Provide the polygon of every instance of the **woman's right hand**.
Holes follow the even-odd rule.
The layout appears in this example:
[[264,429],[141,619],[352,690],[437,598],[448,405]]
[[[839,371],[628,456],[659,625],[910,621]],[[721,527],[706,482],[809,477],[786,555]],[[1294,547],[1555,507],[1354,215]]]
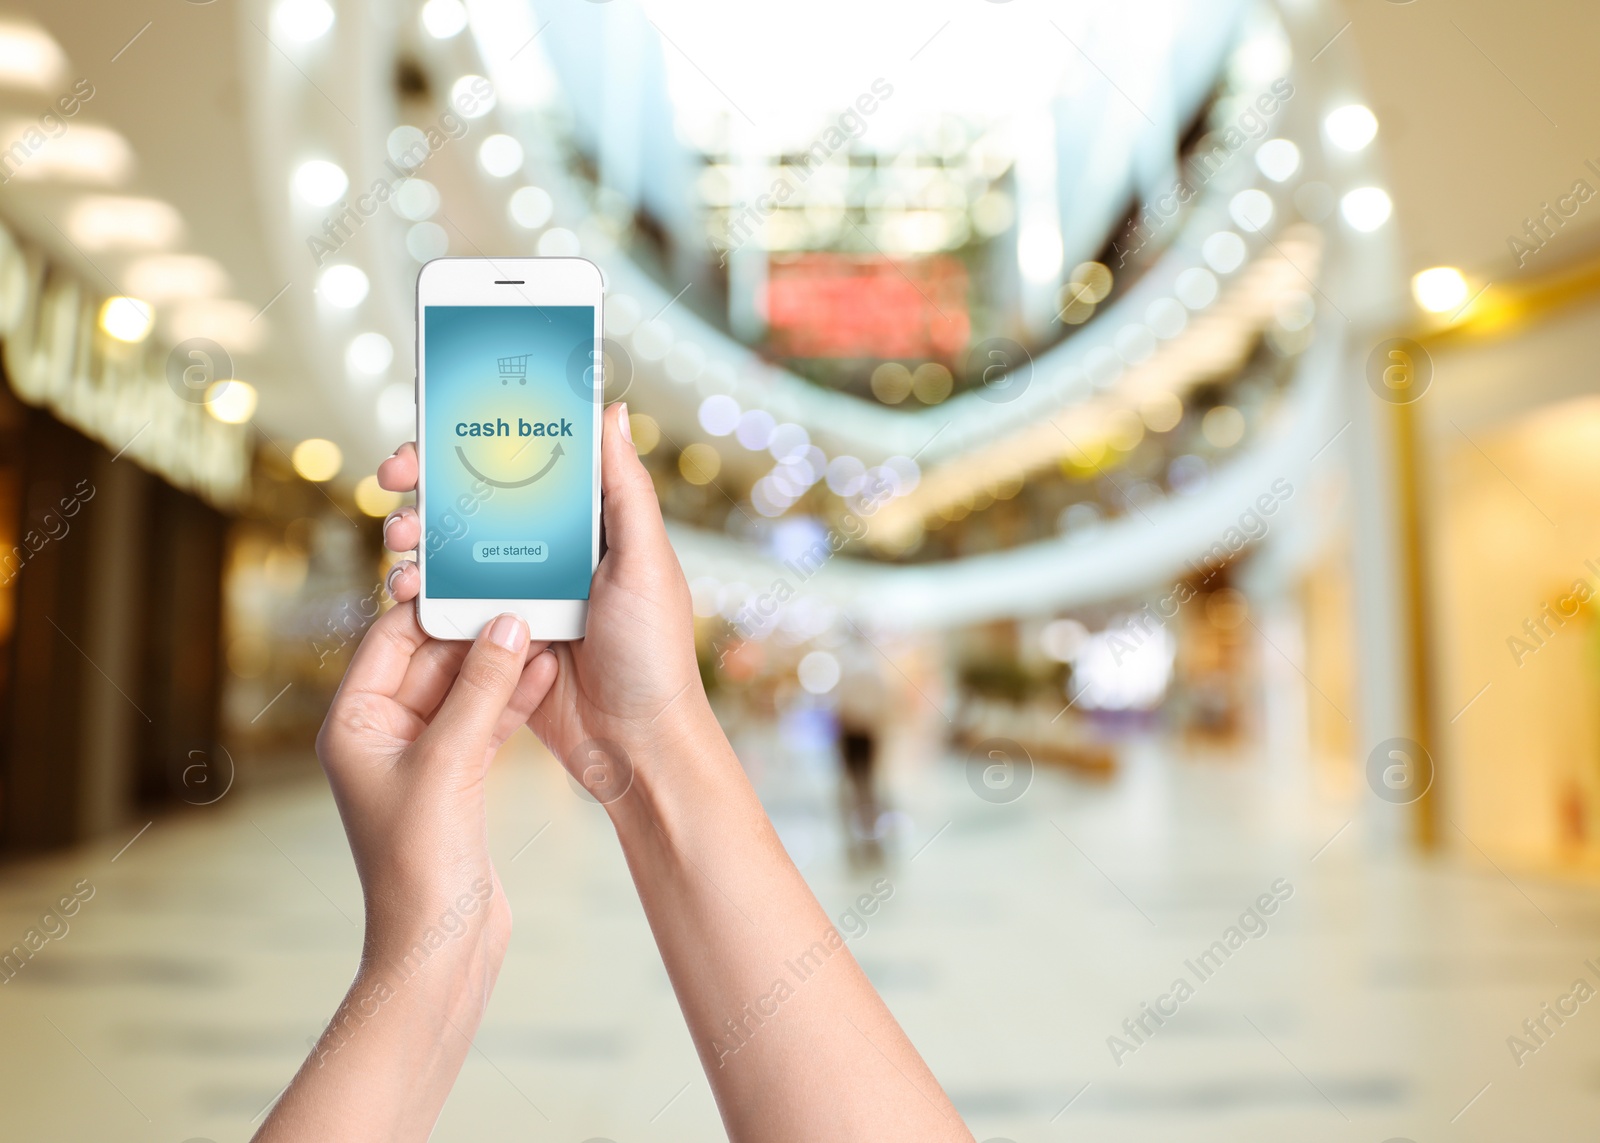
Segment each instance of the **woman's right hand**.
[[[652,481],[631,443],[625,405],[617,404],[604,413],[602,452],[603,515],[606,549],[592,582],[586,634],[582,640],[550,645],[558,661],[558,676],[528,725],[595,796],[606,803],[625,792],[632,772],[620,773],[611,752],[618,747],[634,763],[651,746],[667,746],[701,728],[710,714],[695,656],[689,589],[666,532]],[[418,459],[414,446],[407,442],[378,468],[378,482],[389,491],[411,492],[417,485]],[[415,551],[423,537],[416,509],[404,506],[385,520],[385,545],[397,552]],[[390,572],[389,590],[401,603],[414,599],[420,590],[420,571],[409,559]]]

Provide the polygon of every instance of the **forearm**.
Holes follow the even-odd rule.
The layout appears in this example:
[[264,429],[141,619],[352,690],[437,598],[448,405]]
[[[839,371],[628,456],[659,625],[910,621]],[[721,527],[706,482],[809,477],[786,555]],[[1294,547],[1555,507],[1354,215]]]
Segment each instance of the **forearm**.
[[504,936],[485,924],[466,924],[454,934],[430,924],[405,935],[370,940],[354,982],[313,1050],[258,1132],[255,1143],[296,1143],[329,1140],[394,1143],[428,1138],[470,1047],[504,956]]
[[610,808],[643,905],[726,1124],[734,1143],[828,1140],[971,1140],[941,1088],[861,970],[784,850],[709,709],[698,710],[635,761],[634,788]]

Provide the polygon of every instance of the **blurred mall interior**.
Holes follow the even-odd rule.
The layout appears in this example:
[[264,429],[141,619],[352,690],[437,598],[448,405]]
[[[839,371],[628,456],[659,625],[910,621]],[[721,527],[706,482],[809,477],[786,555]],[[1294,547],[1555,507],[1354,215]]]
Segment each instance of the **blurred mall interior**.
[[[1600,202],[1599,9],[1547,0],[951,0],[724,7],[667,0],[9,0],[0,28],[0,951],[45,925],[43,945],[0,970],[0,1120],[9,1139],[246,1140],[346,989],[361,942],[361,894],[312,741],[353,647],[387,600],[377,463],[414,434],[414,285],[420,265],[439,256],[583,255],[604,269],[607,399],[625,399],[693,594],[703,681],[783,840],[833,916],[879,876],[894,896],[850,944],[980,1140],[1581,1140],[1600,1118],[1600,667]],[[519,921],[500,987],[435,1139],[696,1141],[725,1137],[606,820],[525,731],[491,773],[493,851]],[[1228,965],[1196,976],[1185,965],[1269,891],[1285,898]],[[1132,1022],[1183,976],[1198,986],[1154,1034]]]

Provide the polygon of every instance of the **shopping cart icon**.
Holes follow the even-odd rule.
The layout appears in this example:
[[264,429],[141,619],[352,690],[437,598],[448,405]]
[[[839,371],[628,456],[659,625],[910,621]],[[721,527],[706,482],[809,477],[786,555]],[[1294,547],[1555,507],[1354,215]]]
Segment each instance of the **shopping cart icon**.
[[497,358],[499,372],[502,385],[508,385],[513,378],[521,385],[526,385],[527,365],[530,355],[525,354]]

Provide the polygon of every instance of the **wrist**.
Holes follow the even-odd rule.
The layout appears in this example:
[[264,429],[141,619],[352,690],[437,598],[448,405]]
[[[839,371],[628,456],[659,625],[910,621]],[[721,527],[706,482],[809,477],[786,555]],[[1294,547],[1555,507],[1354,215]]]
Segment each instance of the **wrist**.
[[[475,878],[463,892],[421,895],[432,904],[421,907],[408,905],[390,910],[369,902],[367,928],[361,971],[365,974],[409,981],[423,975],[453,978],[465,968],[491,962],[497,968],[504,957],[511,930],[511,911],[497,882],[490,876]],[[407,900],[418,899],[407,893]]]
[[686,694],[675,707],[623,744],[629,768],[627,792],[604,805],[623,843],[659,832],[673,842],[686,835],[694,823],[713,819],[732,829],[746,816],[764,820],[764,814],[743,769],[702,691],[692,697]]

